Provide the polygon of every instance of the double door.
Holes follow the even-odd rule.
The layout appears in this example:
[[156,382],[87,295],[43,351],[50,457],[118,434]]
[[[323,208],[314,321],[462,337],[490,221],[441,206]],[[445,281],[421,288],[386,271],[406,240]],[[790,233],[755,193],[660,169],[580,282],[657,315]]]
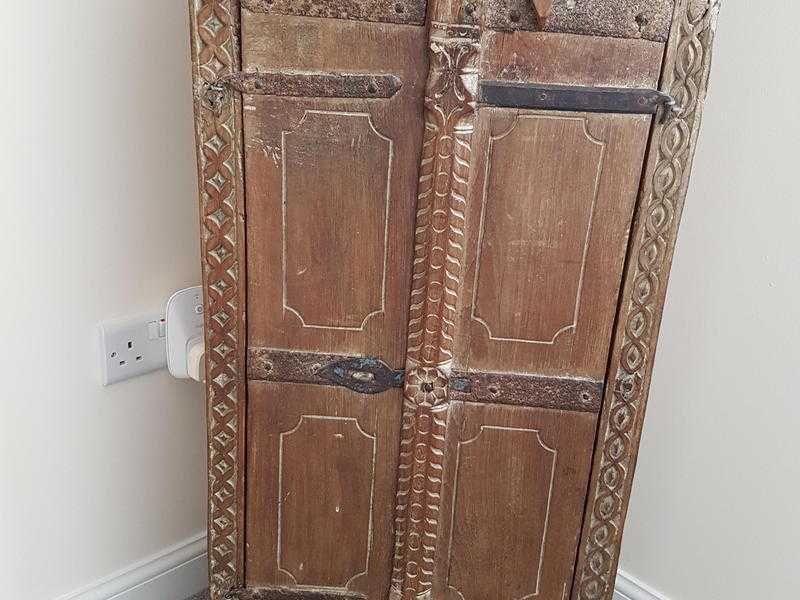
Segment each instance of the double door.
[[245,433],[244,574],[246,586],[367,599],[560,600],[570,596],[631,222],[654,111],[602,103],[591,91],[628,88],[620,97],[654,101],[639,89],[656,88],[664,47],[662,41],[605,36],[603,30],[574,33],[540,2],[518,2],[527,30],[506,31],[491,24],[513,18],[489,2],[486,7],[446,0],[382,2],[251,0],[243,2],[240,25],[243,158],[246,236],[247,429]]

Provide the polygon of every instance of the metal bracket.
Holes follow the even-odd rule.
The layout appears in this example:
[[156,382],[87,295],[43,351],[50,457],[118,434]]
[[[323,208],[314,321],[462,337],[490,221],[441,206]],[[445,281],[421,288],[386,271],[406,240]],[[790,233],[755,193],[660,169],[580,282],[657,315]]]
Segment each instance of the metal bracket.
[[674,98],[668,94],[657,90],[647,89],[593,87],[533,84],[502,81],[485,81],[479,82],[479,97],[481,102],[486,105],[502,107],[570,111],[634,114],[661,114],[663,123],[680,113]]
[[318,371],[318,375],[332,384],[348,388],[358,393],[367,394],[377,394],[392,388],[403,388],[404,370],[392,370],[386,363],[374,358],[352,358],[331,363]]

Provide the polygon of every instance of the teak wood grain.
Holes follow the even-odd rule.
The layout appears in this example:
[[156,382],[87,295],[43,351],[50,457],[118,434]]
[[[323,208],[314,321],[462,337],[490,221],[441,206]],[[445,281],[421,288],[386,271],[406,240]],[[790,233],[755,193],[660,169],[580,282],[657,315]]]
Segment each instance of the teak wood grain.
[[463,370],[503,371],[588,377],[603,380],[629,230],[651,118],[646,116],[524,111],[484,108],[479,111],[476,145],[481,148],[475,160],[467,210],[468,222],[466,271],[455,363]]
[[[291,68],[314,72],[352,72],[383,73],[399,77],[403,87],[389,99],[284,98],[247,94],[244,99],[245,183],[247,196],[249,299],[248,340],[249,346],[378,357],[394,367],[402,366],[411,264],[414,197],[421,140],[421,81],[424,74],[424,33],[421,29],[341,20],[318,20],[244,13],[244,67],[252,71]],[[388,44],[393,52],[383,52]]]
[[458,432],[448,441],[448,465],[445,471],[443,512],[449,516],[442,531],[442,557],[439,565],[434,596],[451,600],[468,599],[537,597],[559,599],[570,588],[588,478],[596,425],[596,415],[540,409],[525,409],[455,402],[451,414],[451,430]]
[[[718,0],[588,0],[581,2],[414,0],[355,2],[351,0],[190,0],[205,302],[209,454],[209,572],[212,598],[271,598],[371,600],[611,599],[669,270],[707,87]],[[565,86],[579,97],[583,88],[660,88],[671,93],[679,109],[668,115],[620,115],[571,111],[503,109],[478,102],[479,80]]]
[[391,517],[393,507],[400,422],[397,390],[376,396],[366,396],[338,388],[300,384],[251,382],[249,386],[247,523],[246,582],[254,588],[308,586],[315,588],[357,592],[378,599],[386,589],[393,541]]
[[656,88],[658,83],[664,47],[663,43],[637,39],[609,38],[556,33],[524,32],[511,33],[490,31],[484,34],[481,62],[481,79],[499,80],[547,84],[625,88]]

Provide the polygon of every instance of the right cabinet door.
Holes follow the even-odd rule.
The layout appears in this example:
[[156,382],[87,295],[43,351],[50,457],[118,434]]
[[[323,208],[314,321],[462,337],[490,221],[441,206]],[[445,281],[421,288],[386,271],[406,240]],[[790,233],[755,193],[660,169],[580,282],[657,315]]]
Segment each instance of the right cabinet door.
[[[608,359],[633,212],[653,115],[480,106],[473,139],[473,163],[466,212],[466,247],[458,332],[451,385],[451,407],[445,476],[443,512],[450,517],[443,526],[441,573],[445,598],[467,600],[541,598],[559,600],[570,595]],[[655,87],[661,45],[633,41],[652,55],[652,63],[617,65],[622,48],[633,42],[571,36],[517,33],[500,43],[491,34],[485,38],[482,79],[510,78],[514,82],[585,87]],[[579,54],[594,46],[598,51],[595,69],[578,61]],[[562,61],[553,51],[562,48]]]

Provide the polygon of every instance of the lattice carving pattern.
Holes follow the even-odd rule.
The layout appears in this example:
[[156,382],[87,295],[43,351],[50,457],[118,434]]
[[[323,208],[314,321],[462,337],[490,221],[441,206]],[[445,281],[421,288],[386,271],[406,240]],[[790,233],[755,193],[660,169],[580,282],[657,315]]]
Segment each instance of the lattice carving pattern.
[[433,583],[433,571],[440,520],[441,489],[448,408],[448,379],[452,365],[456,306],[461,284],[464,253],[464,220],[474,124],[478,58],[477,29],[473,27],[432,23],[429,49],[431,66],[425,97],[425,129],[420,168],[415,237],[415,252],[410,307],[404,406],[395,525],[396,536],[391,598],[407,600],[430,596]]
[[209,438],[209,562],[211,597],[215,600],[237,585],[241,567],[241,541],[239,504],[242,481],[240,438],[243,395],[243,324],[240,288],[243,268],[238,187],[239,168],[238,119],[235,100],[229,95],[218,98],[212,108],[203,102],[203,94],[207,86],[238,69],[238,49],[235,31],[238,3],[232,0],[189,0],[192,26],[198,154],[201,188],[201,216],[204,286],[208,308],[206,316],[206,361]]
[[606,600],[612,597],[621,538],[635,462],[654,349],[680,211],[684,199],[710,66],[711,48],[720,0],[711,0],[698,10],[685,1],[678,8],[671,47],[676,49],[666,80],[670,91],[682,108],[681,114],[662,127],[654,167],[648,171],[649,186],[640,218],[640,241],[632,269],[633,282],[628,295],[622,342],[614,359],[616,375],[604,408],[592,489],[573,599],[578,600]]

